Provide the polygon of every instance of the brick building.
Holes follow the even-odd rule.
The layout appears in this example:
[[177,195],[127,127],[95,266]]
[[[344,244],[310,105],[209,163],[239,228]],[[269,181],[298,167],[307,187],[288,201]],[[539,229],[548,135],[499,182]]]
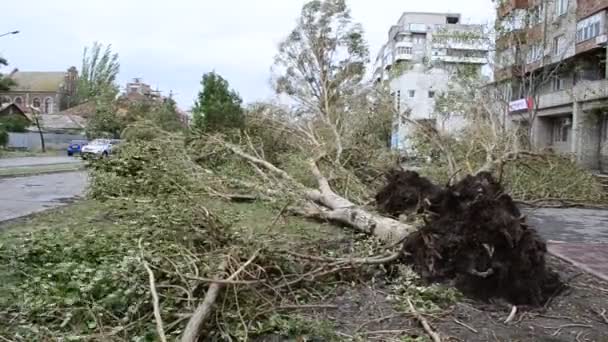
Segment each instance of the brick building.
[[15,81],[16,85],[11,87],[10,91],[0,92],[0,103],[13,103],[21,107],[26,110],[31,106],[39,109],[44,114],[51,114],[61,111],[66,105],[67,98],[75,93],[77,84],[78,73],[75,67],[70,67],[66,72],[22,72],[16,69],[8,76]]
[[551,149],[564,154],[570,154],[582,165],[593,170],[608,171],[608,71],[606,64],[606,55],[608,32],[608,0],[502,0],[497,11],[497,26],[499,33],[496,40],[497,62],[495,66],[495,79],[509,105],[507,110],[508,122],[529,130],[532,146],[541,149]]

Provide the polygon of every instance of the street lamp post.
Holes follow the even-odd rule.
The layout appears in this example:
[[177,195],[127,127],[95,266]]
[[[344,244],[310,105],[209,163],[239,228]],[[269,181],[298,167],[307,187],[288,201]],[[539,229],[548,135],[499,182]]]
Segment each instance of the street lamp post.
[[0,34],[0,38],[1,37],[9,35],[14,35],[19,33],[21,31],[16,30],[15,31],[11,31],[3,34]]

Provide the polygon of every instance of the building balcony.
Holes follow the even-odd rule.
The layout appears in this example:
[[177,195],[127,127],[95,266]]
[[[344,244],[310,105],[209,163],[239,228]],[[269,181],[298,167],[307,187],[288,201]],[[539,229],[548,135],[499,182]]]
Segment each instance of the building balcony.
[[400,41],[395,43],[395,48],[399,48],[402,47],[406,48],[409,47],[413,47],[413,42],[409,41]]
[[485,64],[489,63],[487,57],[476,57],[454,56],[447,56],[443,55],[445,56],[433,56],[432,55],[431,60],[436,61],[447,63],[452,63],[473,64]]
[[395,56],[395,61],[401,61],[405,60],[406,61],[413,60],[413,54],[403,53],[396,53]]
[[472,42],[460,42],[456,41],[438,42],[432,42],[432,48],[437,49],[446,49],[469,50],[487,51],[490,48],[489,43],[480,40],[476,42],[470,41]]
[[580,102],[585,102],[599,100],[608,98],[608,80],[602,79],[603,80],[587,81],[588,80],[579,81],[573,88],[559,91],[552,92],[547,94],[540,95],[538,101],[538,108],[542,109],[570,105],[575,101]]

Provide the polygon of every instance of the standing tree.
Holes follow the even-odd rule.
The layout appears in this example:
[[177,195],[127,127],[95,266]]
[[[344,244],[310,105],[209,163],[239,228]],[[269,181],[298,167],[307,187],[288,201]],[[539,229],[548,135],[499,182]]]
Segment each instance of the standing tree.
[[348,116],[349,107],[348,98],[355,93],[365,73],[365,66],[369,59],[369,51],[363,36],[362,25],[353,22],[345,0],[314,0],[305,4],[296,26],[285,41],[281,42],[275,65],[278,75],[275,80],[275,88],[278,93],[288,95],[297,102],[302,112],[330,131],[333,148],[335,152],[334,160],[339,163],[344,149],[342,138],[344,131],[344,121]]
[[[4,76],[1,72],[0,74],[0,91],[7,91],[11,88],[10,87],[15,85],[15,83],[11,78]],[[8,62],[4,58],[0,57],[0,66],[7,66]]]
[[32,117],[39,134],[41,144],[41,148],[43,153],[46,152],[46,149],[44,136],[42,128],[41,117],[41,112],[39,108],[32,106],[30,106],[31,111],[32,113]]
[[71,99],[68,106],[73,106],[87,101],[93,98],[101,96],[113,99],[118,94],[118,86],[114,83],[119,72],[120,66],[118,59],[118,54],[112,52],[111,45],[104,46],[96,41],[90,49],[86,46],[83,53],[81,72],[78,82],[75,98]]
[[218,131],[229,128],[242,128],[244,125],[244,114],[241,106],[242,100],[238,94],[233,90],[229,89],[229,83],[221,76],[214,72],[204,74],[201,83],[203,89],[199,93],[193,109],[193,128],[202,131]]

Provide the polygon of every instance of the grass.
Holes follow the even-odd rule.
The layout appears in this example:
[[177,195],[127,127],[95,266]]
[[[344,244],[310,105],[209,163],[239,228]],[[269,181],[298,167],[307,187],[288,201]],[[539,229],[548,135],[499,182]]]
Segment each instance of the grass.
[[63,149],[59,150],[48,150],[45,152],[40,151],[20,150],[0,150],[0,158],[9,158],[30,157],[43,157],[58,156],[62,156],[66,154],[66,151]]
[[7,168],[0,168],[0,177],[11,177],[28,176],[49,173],[68,172],[81,170],[83,167],[83,165],[78,163],[64,163],[62,164],[57,164],[34,166],[15,167]]

